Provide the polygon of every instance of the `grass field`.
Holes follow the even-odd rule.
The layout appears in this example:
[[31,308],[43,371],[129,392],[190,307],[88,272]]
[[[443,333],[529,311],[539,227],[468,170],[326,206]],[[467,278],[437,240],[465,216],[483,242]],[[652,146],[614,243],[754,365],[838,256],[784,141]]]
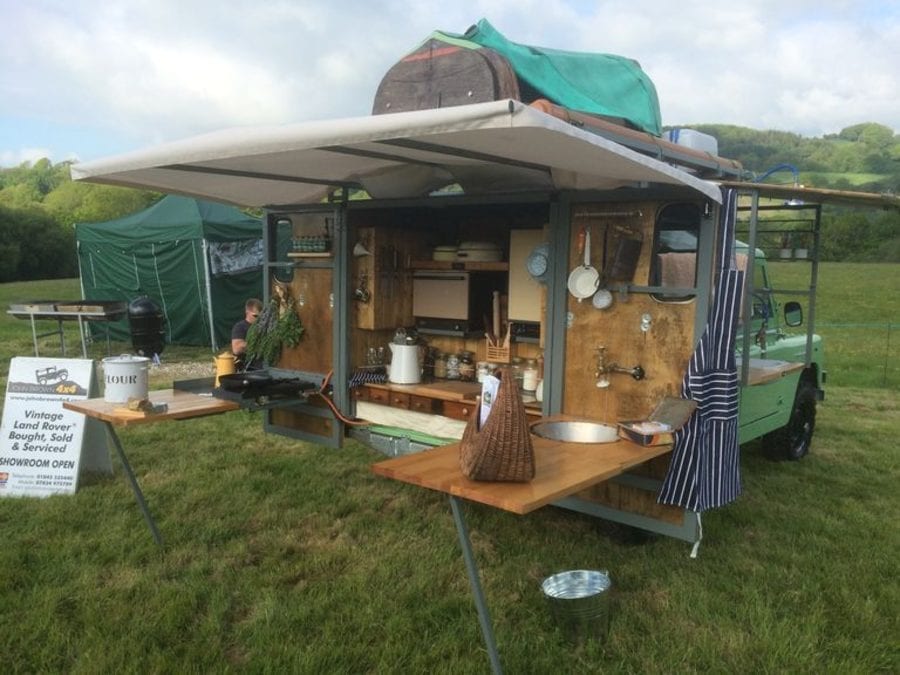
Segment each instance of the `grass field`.
[[[486,673],[489,669],[446,497],[378,478],[368,468],[380,455],[352,441],[334,451],[263,432],[259,414],[236,412],[198,420],[129,428],[119,434],[167,545],[155,546],[116,460],[114,475],[87,476],[76,495],[36,499],[0,499],[0,600],[6,672],[59,672]],[[752,443],[742,449],[743,495],[736,503],[704,515],[704,539],[698,559],[690,559],[688,544],[670,539],[637,537],[633,531],[550,507],[522,517],[473,504],[464,505],[503,664],[508,673],[633,673],[764,672],[857,673],[900,672],[900,586],[895,581],[900,548],[897,435],[900,404],[897,385],[858,384],[831,377],[810,456],[797,463],[769,463]],[[608,569],[614,583],[614,612],[609,641],[569,645],[555,629],[540,592],[540,581],[550,573],[573,568]],[[846,314],[819,313],[823,321],[889,323],[897,314],[898,294],[856,288],[877,279],[886,292],[895,267],[823,266],[822,296],[839,300]],[[0,316],[3,386],[10,356],[32,354],[29,324]],[[63,295],[65,282],[0,286],[0,302]],[[168,360],[212,359],[207,349],[166,347]],[[91,356],[105,356],[105,345],[94,344]]]

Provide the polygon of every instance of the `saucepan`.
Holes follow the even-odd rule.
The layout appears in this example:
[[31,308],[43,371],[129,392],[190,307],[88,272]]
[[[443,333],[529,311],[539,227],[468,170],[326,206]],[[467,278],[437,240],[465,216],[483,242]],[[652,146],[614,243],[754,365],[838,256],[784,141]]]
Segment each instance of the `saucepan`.
[[590,263],[591,241],[590,228],[583,228],[579,236],[579,247],[583,249],[584,258],[583,265],[578,266],[570,273],[567,286],[570,293],[579,301],[592,296],[597,289],[599,281],[599,273]]

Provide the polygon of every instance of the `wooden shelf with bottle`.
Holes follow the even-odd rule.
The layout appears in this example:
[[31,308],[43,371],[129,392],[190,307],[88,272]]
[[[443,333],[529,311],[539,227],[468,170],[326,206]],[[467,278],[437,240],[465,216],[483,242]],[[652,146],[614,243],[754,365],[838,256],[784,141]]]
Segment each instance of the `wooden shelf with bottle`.
[[477,271],[508,271],[509,267],[509,263],[504,261],[447,261],[421,260],[415,260],[410,263],[411,268],[423,270],[454,270]]

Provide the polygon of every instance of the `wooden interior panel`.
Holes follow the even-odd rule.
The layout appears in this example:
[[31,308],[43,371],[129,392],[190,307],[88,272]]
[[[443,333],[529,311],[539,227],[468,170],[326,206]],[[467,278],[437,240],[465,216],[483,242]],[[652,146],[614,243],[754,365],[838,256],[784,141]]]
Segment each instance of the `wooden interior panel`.
[[326,373],[332,370],[333,342],[333,321],[334,311],[331,306],[332,284],[332,268],[326,268],[298,266],[291,284],[291,292],[296,302],[298,314],[305,329],[302,339],[297,347],[283,350],[278,366],[282,368],[321,373]]
[[656,503],[656,493],[626,485],[619,484],[608,481],[579,492],[576,496],[582,499],[612,508],[653,518],[675,525],[682,525],[684,517],[684,512],[683,508]]
[[[625,298],[615,291],[613,305],[605,310],[595,308],[589,298],[579,302],[569,293],[567,304],[573,320],[566,336],[565,386],[563,413],[612,423],[625,419],[640,419],[649,414],[661,397],[680,395],[680,383],[692,351],[695,302],[676,303],[660,303],[645,293],[630,293]],[[611,265],[616,241],[622,227],[643,238],[642,246],[631,283],[647,286],[655,216],[659,205],[648,203],[624,204],[584,204],[574,208],[569,270],[584,262],[577,252],[578,233],[582,226],[590,227],[592,234],[590,261],[602,274],[604,257],[604,233],[609,230],[607,266]],[[607,361],[629,368],[640,365],[646,373],[644,380],[636,381],[625,373],[610,374],[610,385],[607,389],[597,388],[597,349],[606,346]],[[650,315],[650,331],[640,330],[643,314]]]
[[297,409],[287,408],[277,408],[269,411],[271,424],[294,430],[301,431],[320,436],[330,441],[334,420],[330,417],[323,417],[306,414]]
[[[412,285],[410,272],[405,263],[414,253],[410,237],[394,228],[361,227],[357,231],[354,248],[358,245],[370,253],[351,256],[351,296],[354,308],[355,324],[358,328],[369,330],[384,330],[412,324]],[[353,290],[363,288],[369,291],[368,301],[364,302],[354,296]]]

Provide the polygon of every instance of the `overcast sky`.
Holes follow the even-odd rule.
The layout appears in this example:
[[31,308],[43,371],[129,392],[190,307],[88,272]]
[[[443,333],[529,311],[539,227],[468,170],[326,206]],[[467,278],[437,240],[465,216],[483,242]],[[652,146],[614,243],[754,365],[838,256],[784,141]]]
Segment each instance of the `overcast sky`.
[[722,123],[820,136],[860,122],[879,122],[900,133],[900,8],[898,0],[683,0],[679,3],[657,0],[214,0],[0,0],[0,166],[7,167],[39,158],[90,160],[226,127],[369,115],[377,84],[392,65],[435,30],[460,33],[484,17],[511,41],[550,48],[618,54],[638,60],[657,87],[664,125]]

